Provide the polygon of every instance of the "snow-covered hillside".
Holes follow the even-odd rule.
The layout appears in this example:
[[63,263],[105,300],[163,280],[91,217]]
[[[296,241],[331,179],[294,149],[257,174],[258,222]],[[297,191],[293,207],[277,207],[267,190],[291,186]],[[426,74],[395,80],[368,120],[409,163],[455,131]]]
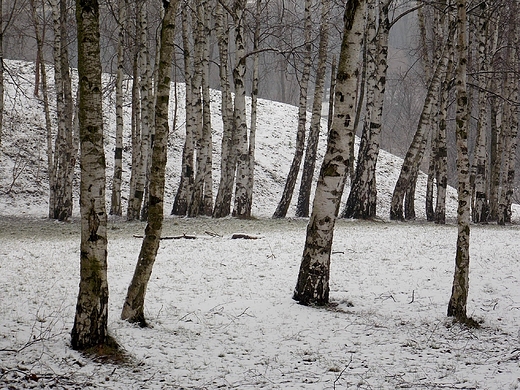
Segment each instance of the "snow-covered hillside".
[[[0,159],[0,214],[9,215],[20,214],[35,215],[46,215],[48,195],[46,144],[43,105],[42,101],[34,96],[34,63],[8,61],[9,76],[7,80],[2,155]],[[254,203],[253,214],[257,217],[271,217],[280,198],[293,155],[297,122],[297,108],[289,105],[260,99],[258,107],[258,130],[257,137]],[[167,168],[166,211],[170,210],[179,181],[180,164],[183,142],[185,117],[184,104],[185,92],[183,83],[177,85],[178,110],[177,127],[171,132],[168,164]],[[389,201],[403,160],[381,150],[378,165],[377,177],[378,189],[378,216],[387,220],[389,213]],[[105,97],[105,151],[107,158],[107,202],[110,198],[110,186],[112,174],[115,126],[115,107],[113,93],[106,92]],[[212,91],[213,160],[213,175],[216,193],[219,178],[222,123],[219,116],[220,108],[220,92]],[[125,199],[128,192],[130,153],[130,105],[128,100],[125,105],[126,125],[124,150],[123,193]],[[416,205],[418,218],[424,218],[425,176],[421,174],[418,181]],[[448,197],[448,218],[454,218],[455,192],[451,188]],[[326,139],[323,130],[320,142],[320,160],[324,149]],[[294,209],[299,183],[297,183],[292,207],[287,216],[294,215]],[[345,200],[348,193],[348,186],[345,190]],[[109,83],[109,77],[105,75],[105,81]],[[172,102],[176,92],[172,90]],[[322,128],[326,128],[324,119]],[[122,208],[126,209],[125,200]],[[53,76],[50,70],[49,79]],[[49,100],[55,101],[52,95]],[[76,205],[78,198],[76,190]]]

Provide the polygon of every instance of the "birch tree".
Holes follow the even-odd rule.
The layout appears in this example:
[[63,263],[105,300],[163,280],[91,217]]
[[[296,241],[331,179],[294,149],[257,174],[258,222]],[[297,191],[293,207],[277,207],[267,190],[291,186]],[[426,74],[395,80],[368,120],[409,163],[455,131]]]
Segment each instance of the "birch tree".
[[347,2],[344,15],[343,37],[338,67],[333,125],[328,136],[327,148],[321,168],[315,195],[312,212],[307,228],[306,239],[297,282],[294,292],[293,299],[302,304],[312,304],[323,305],[328,303],[329,293],[330,258],[334,227],[345,183],[345,178],[349,164],[349,149],[355,138],[355,130],[353,125],[355,121],[358,68],[358,58],[362,48],[365,0],[352,0]]
[[77,25],[79,90],[80,88],[79,117],[81,153],[80,209],[81,217],[80,282],[74,322],[71,334],[71,342],[74,349],[82,350],[109,343],[110,339],[108,333],[108,303],[109,293],[107,277],[107,217],[105,203],[105,163],[103,141],[102,91],[101,74],[99,20],[99,5],[97,0],[76,0],[76,15]]
[[72,214],[72,180],[75,161],[72,132],[73,109],[72,92],[67,44],[67,9],[65,0],[51,0],[53,19],[54,41],[54,73],[56,96],[56,109],[58,113],[58,126],[54,149],[55,153],[53,159],[55,177],[53,181],[54,186],[50,188],[50,197],[49,202],[52,207],[52,213],[51,218],[66,221]]
[[451,35],[449,33],[442,50],[440,58],[435,67],[429,86],[417,128],[405,158],[396,184],[392,195],[390,213],[390,219],[395,220],[404,220],[403,203],[406,195],[408,200],[413,199],[408,193],[411,188],[414,193],[417,174],[425,152],[430,128],[430,118],[435,101],[438,97],[439,89],[441,83],[442,77],[445,73],[449,59]]
[[152,166],[150,180],[150,200],[148,214],[148,220],[138,260],[131,283],[129,287],[122,311],[121,318],[130,322],[135,322],[142,326],[147,325],[144,313],[144,305],[147,286],[158,250],[162,230],[164,207],[165,170],[167,159],[167,149],[169,130],[168,111],[172,70],[172,63],[174,55],[174,45],[175,19],[178,0],[162,2],[165,10],[161,27],[157,95],[155,110],[155,139],[152,154]]
[[314,174],[319,138],[321,127],[321,118],[326,70],[328,41],[329,39],[329,24],[328,19],[330,7],[330,1],[326,0],[321,0],[321,14],[319,38],[318,59],[311,119],[303,169],[298,198],[296,213],[296,217],[308,217],[309,214],[310,196]]
[[389,8],[392,0],[387,0],[379,3],[378,16],[379,24],[376,30],[376,16],[374,12],[367,25],[371,26],[369,35],[367,39],[368,61],[368,72],[366,106],[366,116],[363,127],[363,131],[355,174],[343,216],[347,218],[372,218],[376,216],[377,195],[376,178],[376,168],[379,151],[384,98],[386,83],[389,32],[391,27],[389,19]]
[[466,0],[457,0],[457,45],[456,50],[457,56],[456,79],[456,131],[457,153],[458,193],[458,201],[457,220],[458,230],[456,250],[455,268],[452,291],[448,306],[447,315],[463,323],[470,323],[475,322],[468,318],[466,308],[468,296],[469,278],[470,210],[470,202],[471,192],[469,178],[469,169],[468,146],[467,142],[469,118],[468,99],[466,84],[466,73],[468,54],[468,48],[466,35],[467,31],[466,26],[467,21],[466,12]]
[[184,66],[184,75],[186,92],[185,105],[186,110],[185,139],[182,156],[180,182],[175,197],[171,214],[176,215],[183,216],[187,214],[191,195],[193,191],[195,167],[194,164],[194,156],[195,152],[194,145],[194,137],[195,129],[194,125],[195,117],[193,113],[193,94],[192,90],[193,60],[192,49],[189,40],[189,8],[188,4],[184,4],[181,8],[183,56]]
[[124,54],[124,45],[126,22],[126,0],[118,0],[118,20],[117,33],[118,37],[117,58],[116,87],[115,93],[116,97],[116,127],[114,159],[114,169],[112,183],[111,205],[110,214],[120,216],[122,215],[121,196],[122,172],[123,138],[124,119],[123,118],[123,102]]
[[233,16],[235,35],[235,66],[233,70],[233,78],[235,90],[234,109],[234,127],[236,132],[237,140],[236,150],[237,156],[237,163],[235,193],[235,198],[233,212],[233,216],[240,218],[249,218],[251,215],[251,209],[252,205],[248,203],[247,188],[248,184],[249,158],[249,145],[248,128],[246,120],[245,83],[246,64],[244,30],[244,13],[246,5],[246,0],[235,0],[233,4]]
[[288,211],[299,172],[304,151],[306,134],[307,112],[308,89],[311,65],[312,61],[312,23],[311,12],[312,0],[306,0],[304,4],[304,49],[302,72],[300,80],[300,89],[298,109],[298,122],[296,135],[295,150],[281,199],[273,215],[273,218],[284,218]]
[[215,21],[215,29],[217,38],[219,53],[219,72],[221,88],[221,114],[223,125],[223,131],[221,149],[221,159],[220,180],[213,213],[213,218],[220,218],[228,216],[231,212],[231,202],[235,175],[236,161],[236,155],[233,147],[234,143],[233,118],[233,106],[229,78],[228,55],[229,49],[228,15],[221,3],[217,1]]

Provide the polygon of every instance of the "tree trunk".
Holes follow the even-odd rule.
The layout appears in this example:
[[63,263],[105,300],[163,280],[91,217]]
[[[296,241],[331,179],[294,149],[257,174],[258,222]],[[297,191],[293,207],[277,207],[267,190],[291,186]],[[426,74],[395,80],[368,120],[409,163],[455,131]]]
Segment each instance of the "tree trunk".
[[127,209],[127,221],[133,221],[139,217],[135,214],[136,206],[133,205],[140,198],[142,198],[142,194],[138,194],[136,184],[137,184],[138,168],[139,162],[141,158],[141,128],[140,111],[139,78],[139,60],[138,62],[139,52],[138,43],[136,40],[136,52],[134,53],[133,66],[132,91],[131,127],[132,155],[131,171]]
[[105,205],[105,164],[103,144],[103,127],[99,19],[99,6],[97,0],[76,0],[76,16],[78,28],[78,67],[80,95],[79,121],[80,127],[81,156],[80,209],[81,216],[80,281],[74,324],[71,334],[71,342],[74,349],[82,350],[107,343],[109,339],[107,327],[108,323],[108,304],[109,292],[107,278],[107,217]]
[[[408,200],[408,205],[413,204],[413,198],[410,192],[410,187],[415,185],[420,165],[422,161],[427,143],[431,112],[434,105],[434,100],[437,98],[441,81],[441,77],[446,70],[450,49],[451,33],[448,38],[443,48],[442,54],[439,61],[436,66],[435,70],[429,85],[427,94],[420,117],[416,132],[404,160],[401,171],[394,189],[391,202],[390,217],[391,220],[404,220],[403,209],[403,202],[406,195]],[[408,208],[407,218],[411,218],[410,208]]]
[[221,150],[221,173],[219,186],[215,202],[213,213],[213,218],[220,218],[228,216],[231,211],[231,203],[235,173],[236,163],[236,154],[234,153],[233,142],[234,133],[233,126],[233,113],[232,100],[229,81],[228,60],[228,55],[229,35],[227,29],[227,23],[228,17],[219,1],[217,3],[215,25],[219,50],[220,65],[219,70],[222,93],[221,102],[221,113],[223,124],[223,130]]
[[233,216],[240,218],[249,218],[251,215],[251,206],[248,202],[247,193],[249,156],[248,149],[248,132],[246,119],[245,90],[245,81],[246,65],[243,15],[246,5],[246,0],[235,0],[234,5],[234,13],[236,60],[235,67],[233,71],[233,75],[235,91],[235,102],[234,100],[235,113],[234,120],[238,143],[236,148],[237,154],[237,171],[236,176],[235,199],[233,212]]
[[470,200],[469,165],[467,141],[469,120],[468,99],[466,87],[467,42],[466,35],[466,0],[457,0],[457,29],[458,33],[457,48],[458,56],[456,78],[456,99],[457,103],[456,112],[457,165],[458,177],[458,214],[457,218],[458,228],[454,278],[451,297],[448,306],[447,315],[454,317],[460,322],[467,323],[468,319],[466,311],[469,283],[469,264],[470,216]]
[[110,215],[122,216],[121,195],[122,173],[123,135],[124,122],[123,117],[123,104],[124,50],[124,41],[126,25],[126,2],[123,0],[118,0],[119,10],[118,19],[118,38],[117,61],[116,86],[116,133],[114,159],[114,170],[113,174]]
[[329,295],[330,258],[334,226],[344,188],[345,178],[349,164],[349,149],[355,138],[355,131],[354,126],[356,111],[356,103],[358,68],[357,64],[363,41],[363,30],[365,2],[353,0],[346,4],[344,20],[344,32],[338,68],[333,126],[328,136],[327,148],[320,172],[314,200],[312,214],[307,227],[307,234],[297,284],[294,291],[293,299],[302,304],[312,304],[323,305],[328,303]]
[[301,163],[305,144],[305,139],[307,115],[307,105],[308,87],[310,74],[312,49],[312,44],[311,40],[312,36],[311,0],[305,0],[304,19],[305,52],[304,52],[302,73],[300,81],[300,91],[298,109],[298,124],[296,136],[295,151],[281,199],[273,215],[273,218],[285,218],[291,202]]
[[[195,1],[195,8],[192,13],[192,21],[195,39],[194,40],[194,57],[192,83],[191,91],[192,95],[192,116],[191,120],[193,124],[196,152],[196,166],[193,190],[190,194],[191,198],[189,204],[187,213],[189,217],[196,217],[200,215],[204,208],[203,203],[208,154],[210,150],[211,139],[210,123],[205,123],[204,110],[203,105],[208,103],[204,103],[202,94],[205,69],[204,58],[206,42],[205,19],[205,13],[206,1],[202,0]],[[209,136],[210,140],[206,140]]]
[[511,208],[514,189],[514,183],[516,158],[518,127],[518,109],[513,102],[518,102],[519,95],[518,78],[516,74],[518,70],[518,55],[519,35],[516,22],[517,8],[516,2],[511,5],[511,16],[512,20],[510,25],[508,41],[510,42],[509,47],[509,65],[512,69],[507,75],[507,85],[508,101],[504,103],[504,115],[502,123],[502,133],[504,148],[504,152],[502,155],[502,161],[501,186],[499,198],[498,219],[498,224],[503,225],[511,222],[511,216],[512,212]]
[[[388,12],[391,0],[379,4],[379,16],[380,20],[377,34],[369,35],[373,43],[367,42],[369,50],[375,53],[370,58],[367,65],[369,76],[367,81],[366,114],[361,145],[359,150],[356,171],[344,212],[342,217],[368,219],[376,217],[377,199],[376,174],[377,159],[379,154],[380,138],[382,123],[382,117],[386,82],[388,47],[390,24],[388,17]],[[375,15],[374,13],[374,28],[375,31]]]
[[326,66],[328,45],[329,27],[328,16],[330,8],[330,1],[326,0],[321,0],[322,7],[320,29],[319,37],[318,60],[313,101],[311,120],[307,145],[305,153],[305,157],[298,199],[296,213],[296,217],[309,217],[309,210],[310,196],[315,168],[321,124],[321,117],[326,71]]
[[165,170],[167,159],[167,148],[169,131],[168,110],[174,49],[175,16],[178,2],[174,0],[169,2],[164,2],[165,12],[161,29],[160,59],[158,73],[157,96],[155,111],[155,137],[152,155],[152,166],[150,180],[148,221],[136,268],[126,297],[121,316],[121,319],[139,323],[142,327],[147,325],[144,315],[144,304],[147,285],[151,275],[158,249],[162,230],[164,207]]
[[72,133],[73,101],[72,103],[71,82],[69,68],[66,27],[67,21],[65,0],[53,0],[52,6],[54,33],[54,55],[56,98],[56,108],[58,113],[58,127],[56,139],[54,159],[54,170],[55,174],[54,187],[50,192],[51,202],[54,206],[52,218],[65,222],[72,214],[72,174],[75,163],[75,156],[73,156]]
[[183,52],[184,66],[184,73],[186,94],[186,107],[185,142],[182,155],[180,183],[175,197],[171,214],[173,215],[184,216],[187,214],[193,190],[195,169],[194,164],[194,119],[192,97],[192,73],[193,75],[192,64],[193,61],[191,53],[192,49],[189,40],[188,12],[190,7],[186,4],[181,7],[182,31]]
[[479,89],[478,94],[478,104],[479,110],[477,126],[477,136],[475,142],[475,148],[470,181],[473,185],[472,190],[472,220],[476,223],[486,223],[488,219],[488,210],[487,187],[488,139],[487,141],[488,121],[487,90],[488,84],[486,74],[489,70],[487,52],[487,47],[488,25],[486,7],[486,3],[482,3],[481,8],[482,12],[478,16],[477,27],[478,60],[480,73],[478,76]]

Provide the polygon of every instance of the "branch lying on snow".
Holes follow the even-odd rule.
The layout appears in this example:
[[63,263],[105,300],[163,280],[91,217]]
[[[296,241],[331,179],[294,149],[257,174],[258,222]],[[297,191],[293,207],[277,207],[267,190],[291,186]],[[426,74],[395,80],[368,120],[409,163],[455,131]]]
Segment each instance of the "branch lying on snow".
[[[164,240],[181,239],[197,239],[195,238],[197,237],[184,234],[181,236],[165,236],[160,238],[160,240]],[[142,235],[133,235],[134,238],[144,238],[144,236]]]
[[249,234],[238,233],[234,233],[231,238],[234,239],[249,239],[253,240],[255,239],[259,239],[260,237],[248,235]]

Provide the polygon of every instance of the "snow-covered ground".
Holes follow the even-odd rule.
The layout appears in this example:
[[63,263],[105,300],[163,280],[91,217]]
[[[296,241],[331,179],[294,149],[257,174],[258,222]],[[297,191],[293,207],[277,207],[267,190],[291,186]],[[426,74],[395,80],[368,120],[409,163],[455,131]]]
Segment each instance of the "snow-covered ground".
[[[279,198],[292,155],[296,117],[295,107],[262,101],[259,114],[258,159],[253,220],[165,218],[164,236],[195,235],[196,240],[163,240],[146,297],[146,315],[152,327],[143,329],[119,320],[121,307],[133,272],[141,240],[132,236],[143,234],[144,223],[110,219],[109,231],[110,332],[130,357],[126,364],[95,361],[69,348],[79,279],[79,224],[76,216],[69,224],[46,220],[45,150],[40,108],[32,97],[31,63],[8,63],[24,93],[9,89],[7,95],[17,99],[7,110],[9,126],[5,132],[0,167],[0,389],[42,388],[175,389],[397,389],[520,389],[520,265],[518,207],[514,207],[514,226],[472,226],[469,314],[482,323],[481,329],[466,329],[445,316],[453,274],[455,254],[455,194],[451,189],[449,203],[449,224],[441,226],[423,222],[424,176],[419,179],[416,204],[419,220],[412,223],[387,222],[389,200],[402,160],[383,152],[379,160],[378,183],[380,204],[378,222],[338,221],[334,239],[331,275],[331,307],[319,308],[300,306],[291,299],[300,263],[307,221],[303,219],[270,220]],[[172,134],[168,189],[171,201],[176,187],[182,131]],[[113,120],[107,116],[107,156],[113,148]],[[255,240],[231,239],[233,232],[257,236]],[[214,116],[215,145],[217,149],[220,124]]]

